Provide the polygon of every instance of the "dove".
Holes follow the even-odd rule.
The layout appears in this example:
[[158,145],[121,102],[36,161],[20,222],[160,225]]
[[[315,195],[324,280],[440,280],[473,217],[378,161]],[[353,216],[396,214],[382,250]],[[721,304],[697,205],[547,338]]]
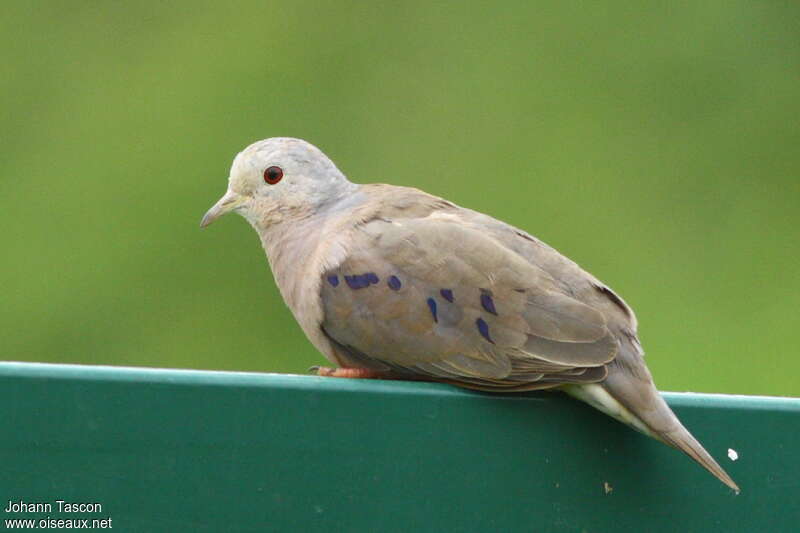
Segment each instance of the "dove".
[[231,167],[227,191],[202,219],[202,228],[230,211],[242,215],[258,234],[281,295],[309,340],[336,367],[317,369],[320,376],[422,380],[441,382],[476,390],[505,393],[552,389],[561,390],[651,437],[684,452],[738,494],[740,488],[676,417],[658,392],[644,360],[633,310],[616,292],[551,247],[521,229],[414,188],[381,184],[353,184],[322,151],[304,140],[278,137],[252,143],[236,156]]

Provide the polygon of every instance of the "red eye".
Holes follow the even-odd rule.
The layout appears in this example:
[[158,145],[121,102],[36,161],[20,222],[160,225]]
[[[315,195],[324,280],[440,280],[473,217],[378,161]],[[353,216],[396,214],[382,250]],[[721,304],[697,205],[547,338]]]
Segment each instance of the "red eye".
[[267,184],[273,185],[277,183],[282,179],[283,175],[283,171],[280,167],[276,166],[271,166],[266,169],[263,174],[264,180]]

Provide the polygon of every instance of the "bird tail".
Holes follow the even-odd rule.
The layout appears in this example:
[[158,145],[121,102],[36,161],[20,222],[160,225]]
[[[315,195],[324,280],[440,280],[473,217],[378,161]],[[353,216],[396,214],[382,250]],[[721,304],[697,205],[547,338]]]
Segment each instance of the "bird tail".
[[[657,391],[646,369],[643,364],[645,375],[633,377],[629,374],[630,368],[610,368],[608,377],[603,383],[563,386],[564,391],[613,417],[658,440],[685,453],[738,494],[740,490],[738,486],[725,471],[681,423]],[[617,360],[611,364],[616,367]]]

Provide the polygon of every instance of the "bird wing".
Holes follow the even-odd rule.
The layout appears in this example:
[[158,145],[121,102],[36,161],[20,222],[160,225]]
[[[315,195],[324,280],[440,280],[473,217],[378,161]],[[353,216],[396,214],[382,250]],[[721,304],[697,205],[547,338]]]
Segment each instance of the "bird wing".
[[369,368],[384,369],[401,375],[437,379],[486,390],[527,390],[552,387],[567,383],[587,383],[600,381],[608,375],[605,365],[617,356],[618,344],[601,311],[572,297],[551,275],[473,224],[466,224],[452,211],[434,211],[423,217],[387,219],[377,217],[356,227],[344,261],[323,273],[320,297],[323,310],[322,328],[330,340],[356,364]]

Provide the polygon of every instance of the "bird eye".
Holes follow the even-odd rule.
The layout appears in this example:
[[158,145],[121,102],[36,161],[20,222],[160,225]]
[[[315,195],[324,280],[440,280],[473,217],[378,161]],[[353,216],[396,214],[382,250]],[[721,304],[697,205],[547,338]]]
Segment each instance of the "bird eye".
[[263,174],[264,180],[267,184],[273,185],[277,183],[282,179],[283,175],[283,171],[280,167],[276,166],[272,166],[265,169]]

